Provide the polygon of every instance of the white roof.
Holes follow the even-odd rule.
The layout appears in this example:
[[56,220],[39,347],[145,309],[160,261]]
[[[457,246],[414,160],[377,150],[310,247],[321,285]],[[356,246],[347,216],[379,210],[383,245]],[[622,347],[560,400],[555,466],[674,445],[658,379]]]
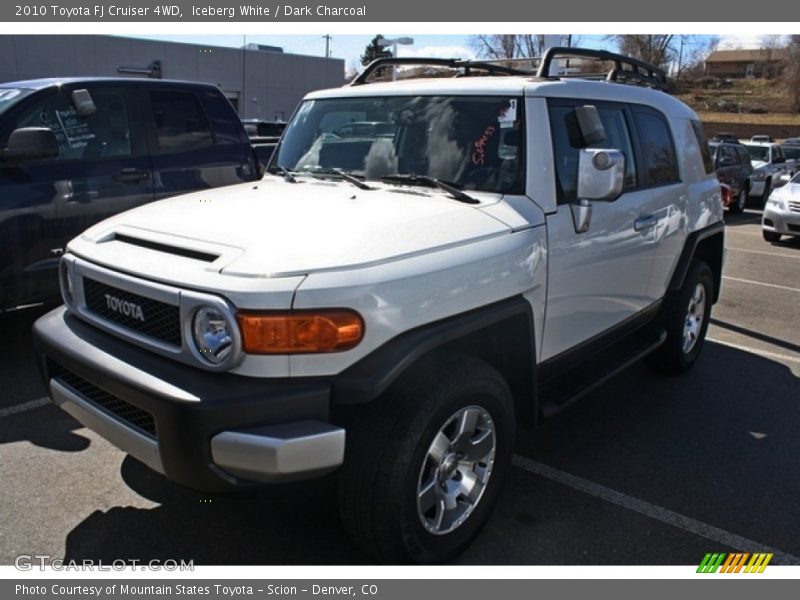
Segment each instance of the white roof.
[[665,92],[641,86],[581,79],[540,79],[524,76],[480,76],[474,77],[406,79],[393,82],[380,82],[315,91],[307,95],[306,99],[382,96],[427,95],[500,95],[538,97],[550,97],[627,102],[651,106],[671,117],[697,119],[695,113],[681,101]]

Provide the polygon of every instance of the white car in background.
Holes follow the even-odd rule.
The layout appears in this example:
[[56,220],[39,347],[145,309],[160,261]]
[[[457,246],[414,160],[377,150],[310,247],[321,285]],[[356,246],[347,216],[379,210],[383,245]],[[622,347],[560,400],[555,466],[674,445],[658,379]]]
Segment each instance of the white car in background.
[[769,242],[778,242],[783,235],[800,236],[800,172],[792,178],[789,183],[772,193],[765,205],[762,218],[762,230],[763,238]]
[[751,159],[754,170],[750,191],[750,195],[764,200],[768,199],[772,190],[785,184],[789,177],[793,176],[797,170],[796,161],[792,159],[787,159],[779,143],[754,142],[745,144]]

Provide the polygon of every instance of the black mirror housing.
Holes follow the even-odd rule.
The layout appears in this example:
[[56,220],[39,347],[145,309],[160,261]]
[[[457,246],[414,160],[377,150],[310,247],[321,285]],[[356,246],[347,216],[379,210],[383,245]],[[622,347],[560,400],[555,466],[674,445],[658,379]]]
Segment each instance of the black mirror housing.
[[6,160],[28,160],[52,158],[57,158],[60,152],[56,136],[51,129],[44,127],[26,127],[17,129],[10,134],[7,147],[2,152],[2,157]]

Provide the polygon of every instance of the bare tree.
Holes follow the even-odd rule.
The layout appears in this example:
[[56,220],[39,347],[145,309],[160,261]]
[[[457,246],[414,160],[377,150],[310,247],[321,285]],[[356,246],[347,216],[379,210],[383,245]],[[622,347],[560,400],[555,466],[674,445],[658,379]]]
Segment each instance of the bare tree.
[[764,55],[764,64],[762,76],[769,79],[773,78],[778,74],[779,68],[779,64],[782,58],[781,53],[785,46],[784,36],[775,34],[761,36],[759,42]]
[[793,109],[800,113],[800,35],[791,35],[786,46],[786,65],[783,74],[783,78],[789,90],[793,103]]
[[608,37],[615,41],[620,53],[633,57],[666,69],[677,59],[677,52],[674,46],[675,36],[671,35],[613,35]]
[[492,35],[478,35],[471,38],[471,45],[479,57],[497,60],[541,56],[546,48],[544,35],[516,34],[496,34]]

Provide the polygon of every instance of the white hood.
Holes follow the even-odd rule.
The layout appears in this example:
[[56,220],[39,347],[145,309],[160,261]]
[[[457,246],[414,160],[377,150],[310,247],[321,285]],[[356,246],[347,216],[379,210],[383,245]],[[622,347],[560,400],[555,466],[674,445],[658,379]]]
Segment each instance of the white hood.
[[[480,210],[481,206],[461,203],[438,191],[392,186],[371,190],[362,190],[346,182],[331,182],[303,179],[294,184],[269,176],[262,181],[188,194],[146,205],[111,218],[88,230],[77,245],[85,255],[87,248],[85,242],[101,245],[121,234],[218,255],[217,259],[203,265],[204,270],[248,277],[276,277],[308,274],[317,271],[348,268],[380,262],[508,232],[509,227]],[[131,262],[127,269],[139,271]]]

